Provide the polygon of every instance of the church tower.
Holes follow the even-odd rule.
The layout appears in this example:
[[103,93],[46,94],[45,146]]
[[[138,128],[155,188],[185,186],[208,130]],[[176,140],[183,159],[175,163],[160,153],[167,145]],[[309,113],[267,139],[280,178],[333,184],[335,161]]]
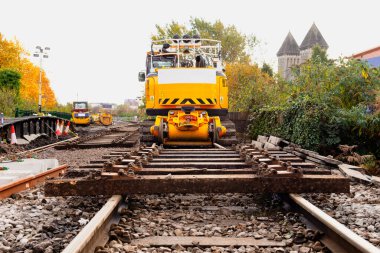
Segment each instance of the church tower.
[[280,76],[287,80],[291,80],[292,78],[291,71],[291,67],[295,65],[299,65],[300,63],[300,50],[298,45],[291,33],[289,32],[277,54],[278,60],[278,72]]
[[326,50],[328,49],[328,45],[324,38],[315,24],[314,22],[307,34],[302,42],[300,46],[300,64],[304,63],[306,61],[311,58],[312,53],[312,49],[315,45],[319,45],[322,49]]

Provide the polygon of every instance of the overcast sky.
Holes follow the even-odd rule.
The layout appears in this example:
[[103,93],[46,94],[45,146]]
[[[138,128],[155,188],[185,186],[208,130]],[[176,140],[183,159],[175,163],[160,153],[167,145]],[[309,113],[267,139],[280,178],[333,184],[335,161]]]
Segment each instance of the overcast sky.
[[51,0],[0,0],[0,32],[7,38],[17,38],[28,51],[33,52],[36,45],[51,47],[50,58],[45,61],[45,68],[59,102],[64,103],[78,99],[93,102],[104,102],[123,103],[124,99],[140,96],[144,84],[137,82],[137,73],[144,69],[146,52],[149,48],[151,34],[155,32],[155,24],[163,25],[173,20],[186,24],[191,17],[200,17],[212,22],[219,19],[226,24],[234,24],[243,33],[256,35],[262,43],[253,57],[259,63],[265,61],[277,68],[276,54],[288,32],[291,31],[299,45],[314,21],[330,47],[327,53],[333,58],[345,56],[380,45],[379,14],[380,0],[344,1],[321,0],[317,1],[295,0],[235,1],[209,0],[175,1],[125,0],[90,1],[76,0],[55,1]]

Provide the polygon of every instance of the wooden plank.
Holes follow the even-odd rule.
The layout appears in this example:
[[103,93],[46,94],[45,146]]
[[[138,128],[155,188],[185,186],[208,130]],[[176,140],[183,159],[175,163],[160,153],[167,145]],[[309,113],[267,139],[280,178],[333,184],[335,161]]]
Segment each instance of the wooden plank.
[[273,154],[289,154],[287,152],[279,150],[269,150],[265,152],[268,152],[266,153]]
[[371,183],[371,177],[364,174],[353,168],[357,167],[355,166],[354,166],[346,164],[342,164],[338,166],[340,171],[345,175],[350,178],[357,181],[364,183]]
[[253,140],[251,144],[256,148],[260,150],[262,150],[264,146],[264,144],[262,142],[256,141]]
[[[174,175],[197,174],[208,174],[212,175],[227,174],[256,174],[258,169],[254,167],[252,168],[234,168],[228,169],[224,168],[220,169],[192,168],[193,167],[183,168],[178,168],[172,167],[174,168],[143,168],[140,170],[136,170],[134,173],[138,175],[166,175],[170,174]],[[322,169],[318,168],[319,169],[309,168],[304,168],[303,171],[304,174],[317,175],[331,175],[331,170]],[[116,173],[121,169],[127,170],[129,168],[124,165],[113,165],[111,171]],[[279,165],[268,165],[269,169],[270,167],[279,171],[284,171],[287,169]]]
[[265,143],[267,142],[269,137],[260,135],[258,135],[257,140],[258,142]]
[[267,149],[275,150],[279,150],[281,148],[277,146],[272,144],[272,143],[267,142],[265,143],[264,144],[264,150]]
[[238,158],[241,156],[237,153],[233,153],[235,154],[160,154],[159,157],[162,158],[209,158]]
[[324,156],[317,154],[310,154],[310,156],[314,158],[322,161],[326,164],[337,165],[343,164],[343,162],[335,159]]
[[220,162],[245,162],[240,157],[238,158],[198,158],[164,158],[158,157],[160,158],[153,158],[152,162],[213,162],[211,161]]
[[148,164],[144,164],[143,167],[146,168],[164,168],[183,167],[206,168],[210,169],[225,168],[245,168],[250,166],[245,163],[246,162],[169,162],[165,163],[157,162],[149,162]]
[[[184,152],[192,151],[197,152],[208,151],[212,151],[216,152],[219,151],[223,151],[219,148],[210,148],[198,149],[194,149],[188,148],[190,149],[185,149],[179,148],[177,149],[173,148],[175,149],[170,148],[166,148],[161,151],[166,152],[172,151],[177,152],[181,152],[186,151]],[[231,151],[231,149],[225,149],[227,150],[222,150],[225,151]]]
[[148,245],[158,247],[170,247],[177,244],[186,247],[190,246],[191,247],[195,245],[204,247],[217,246],[224,247],[228,247],[232,245],[236,247],[247,246],[270,247],[285,247],[285,241],[277,241],[265,239],[255,239],[251,237],[243,237],[245,238],[237,237],[216,237],[184,236],[154,236],[150,237],[146,237],[141,239],[136,239],[132,240],[131,245]]
[[313,163],[307,162],[291,162],[291,166],[295,167],[308,168],[313,168],[317,166]]
[[212,151],[206,149],[202,151],[203,150],[185,151],[169,151],[165,149],[165,150],[160,151],[160,154],[235,154],[238,152],[231,150],[226,150],[218,149],[214,151],[210,150]]
[[264,193],[262,192],[274,193],[348,193],[350,184],[349,179],[338,175],[304,175],[301,177],[262,177],[249,174],[243,174],[235,175],[225,174],[223,175],[168,175],[164,176],[140,175],[132,177],[122,176],[110,179],[102,178],[98,180],[88,179],[60,179],[47,181],[45,185],[45,192],[46,196],[112,195],[137,194],[180,193]]
[[281,138],[274,136],[270,136],[268,140],[268,142],[276,146],[280,146],[279,145],[282,140]]
[[[134,171],[135,174],[140,175],[180,175],[208,174],[212,175],[229,174],[253,174],[257,173],[257,169],[248,168],[236,169],[210,169],[190,168],[143,168],[142,170],[138,170]],[[103,172],[103,176],[113,177],[118,176],[117,171],[121,169],[126,169],[126,167],[120,167],[120,165],[114,165],[113,167],[115,172]]]
[[272,153],[269,155],[276,157],[281,157],[279,158],[284,157],[297,157],[296,155],[289,153]]
[[325,165],[327,164],[323,161],[310,156],[306,156],[305,160],[307,160],[311,162],[319,164]]
[[280,161],[286,161],[297,162],[301,162],[304,161],[300,158],[296,157],[278,157],[280,158],[276,158]]

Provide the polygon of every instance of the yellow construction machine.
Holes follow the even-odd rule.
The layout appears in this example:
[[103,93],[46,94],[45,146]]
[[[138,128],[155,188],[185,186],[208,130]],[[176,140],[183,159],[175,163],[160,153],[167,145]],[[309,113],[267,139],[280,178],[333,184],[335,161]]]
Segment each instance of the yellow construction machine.
[[177,35],[170,39],[152,41],[151,48],[146,57],[146,70],[139,73],[139,81],[145,82],[146,115],[156,118],[142,122],[141,133],[141,143],[151,143],[155,142],[167,146],[209,146],[216,142],[225,145],[237,143],[235,125],[227,119],[228,109],[228,95],[227,78],[223,69],[221,55],[221,42],[216,40],[202,39],[196,35],[192,37],[185,35],[181,38]]
[[112,125],[113,121],[113,118],[111,113],[109,109],[104,107],[100,109],[98,113],[91,114],[92,122],[96,124],[101,124],[105,126],[107,126]]
[[89,125],[91,121],[89,108],[88,106],[88,102],[80,102],[76,101],[78,102],[73,102],[72,118],[71,121],[76,125]]

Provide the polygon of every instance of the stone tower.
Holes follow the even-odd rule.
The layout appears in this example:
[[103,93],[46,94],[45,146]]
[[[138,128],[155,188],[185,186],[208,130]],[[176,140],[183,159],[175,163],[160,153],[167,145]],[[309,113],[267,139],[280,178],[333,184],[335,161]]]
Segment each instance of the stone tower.
[[291,80],[292,77],[291,72],[291,67],[295,65],[299,65],[300,63],[300,50],[298,45],[291,33],[289,32],[277,54],[278,60],[278,72],[283,78],[287,80]]
[[315,45],[319,45],[322,49],[326,50],[328,49],[328,45],[317,27],[314,22],[306,35],[300,46],[299,46],[290,32],[289,32],[277,54],[278,60],[278,74],[286,80],[292,80],[292,75],[291,70],[292,66],[299,65],[305,62],[312,57],[312,50]]
[[300,64],[304,63],[306,61],[311,58],[312,52],[312,50],[315,45],[319,45],[322,49],[326,50],[328,49],[328,45],[324,38],[315,24],[314,22],[307,34],[302,42],[300,46]]

